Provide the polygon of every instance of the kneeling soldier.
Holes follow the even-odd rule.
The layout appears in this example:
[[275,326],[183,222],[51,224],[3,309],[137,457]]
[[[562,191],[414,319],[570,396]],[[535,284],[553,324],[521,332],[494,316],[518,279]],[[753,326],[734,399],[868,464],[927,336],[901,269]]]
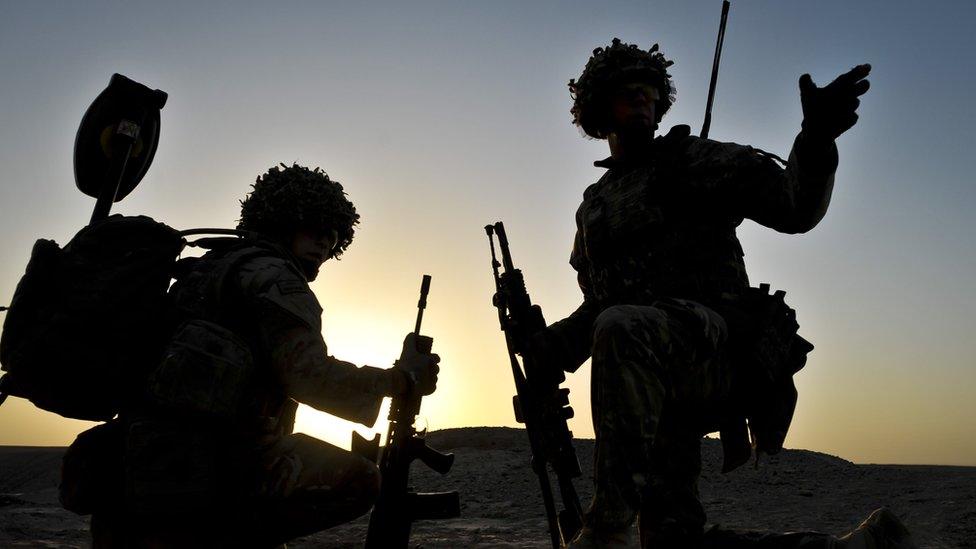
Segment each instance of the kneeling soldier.
[[164,545],[271,546],[348,521],[369,511],[379,491],[379,472],[371,461],[306,435],[292,433],[299,402],[353,422],[371,426],[377,418],[383,397],[416,390],[429,395],[436,387],[439,357],[433,354],[417,355],[394,369],[358,366],[330,356],[322,335],[321,308],[309,287],[324,262],[340,256],[350,245],[359,216],[340,185],[322,171],[296,166],[271,169],[258,180],[242,203],[239,229],[250,235],[239,239],[221,239],[204,257],[181,260],[176,282],[171,289],[173,334],[158,368],[151,374],[145,400],[125,418],[126,511],[93,517],[95,545],[155,543]]
[[[838,156],[834,140],[857,122],[858,97],[867,91],[870,66],[860,65],[822,89],[805,76],[799,81],[805,121],[787,162],[752,147],[694,137],[687,126],[674,127],[667,135],[654,137],[659,123],[676,98],[667,60],[655,45],[648,52],[615,39],[609,47],[595,50],[578,81],[570,81],[574,121],[589,137],[609,140],[610,158],[594,163],[608,171],[586,190],[576,215],[577,231],[570,261],[577,273],[584,300],[576,312],[534,337],[534,353],[546,363],[573,372],[592,355],[592,408],[596,442],[593,499],[574,547],[637,547],[635,524],[639,518],[640,545],[656,548],[694,548],[721,539],[720,546],[762,540],[762,547],[824,547],[837,541],[820,534],[739,534],[715,531],[704,535],[705,514],[699,500],[700,439],[707,432],[722,431],[727,471],[749,460],[750,443],[746,420],[759,451],[779,451],[796,403],[792,374],[801,367],[811,346],[797,335],[793,313],[778,296],[750,288],[735,228],[746,218],[783,233],[804,233],[818,224],[828,208]],[[864,524],[852,539],[872,539],[878,548],[885,537],[898,538],[903,530],[891,514],[883,511]]]

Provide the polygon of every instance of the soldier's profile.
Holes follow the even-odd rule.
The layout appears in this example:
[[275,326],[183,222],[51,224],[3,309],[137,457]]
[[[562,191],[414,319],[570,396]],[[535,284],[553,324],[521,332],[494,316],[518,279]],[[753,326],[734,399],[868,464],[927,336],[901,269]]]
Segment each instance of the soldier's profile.
[[812,346],[798,335],[794,312],[783,302],[783,293],[750,286],[736,229],[745,218],[783,233],[805,233],[822,221],[829,203],[839,156],[834,141],[857,122],[858,97],[868,90],[869,65],[858,65],[823,88],[815,85],[808,74],[799,79],[804,121],[787,161],[755,148],[692,136],[688,126],[676,126],[664,135],[656,135],[658,125],[675,100],[675,88],[668,70],[672,64],[655,45],[648,50],[614,39],[609,46],[596,49],[578,78],[570,81],[573,122],[589,137],[607,140],[611,156],[594,164],[608,171],[586,190],[576,214],[577,230],[570,261],[577,274],[584,301],[573,314],[532,337],[532,354],[552,369],[574,370],[592,356],[591,396],[596,444],[594,460],[594,495],[572,547],[697,547],[701,546],[824,547],[912,547],[907,532],[890,511],[880,509],[842,541],[822,534],[746,533],[705,528],[706,517],[696,489],[701,466],[700,441],[704,433],[722,432],[726,472],[745,463],[754,451],[774,453],[781,449],[797,398],[791,376],[802,367]]

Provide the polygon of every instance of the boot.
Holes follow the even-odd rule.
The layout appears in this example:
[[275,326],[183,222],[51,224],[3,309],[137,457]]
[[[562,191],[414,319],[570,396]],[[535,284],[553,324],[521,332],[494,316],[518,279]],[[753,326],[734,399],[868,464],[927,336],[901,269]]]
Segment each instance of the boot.
[[896,515],[887,508],[879,508],[870,514],[855,530],[839,539],[837,545],[838,549],[918,549],[908,530]]
[[567,549],[640,549],[640,544],[638,540],[635,526],[632,524],[619,529],[607,530],[598,530],[585,525],[578,535],[567,545]]

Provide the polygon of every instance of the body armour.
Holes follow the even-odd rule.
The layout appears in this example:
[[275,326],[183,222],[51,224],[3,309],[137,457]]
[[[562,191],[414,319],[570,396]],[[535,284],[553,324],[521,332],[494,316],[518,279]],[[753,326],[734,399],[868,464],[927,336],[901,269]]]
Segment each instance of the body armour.
[[[294,411],[271,372],[268,354],[262,343],[262,331],[254,322],[260,318],[254,288],[263,287],[265,293],[277,291],[277,279],[293,280],[298,288],[307,290],[307,284],[298,283],[302,275],[286,260],[285,251],[269,243],[228,239],[224,244],[201,257],[180,260],[176,283],[170,288],[173,334],[160,365],[150,377],[148,388],[152,402],[176,413],[229,422],[239,427],[245,437],[277,437],[291,432]],[[309,299],[281,299],[279,295],[273,295],[280,307],[310,327],[320,327],[316,301],[309,291]]]
[[603,177],[587,189],[576,215],[577,231],[570,262],[578,274],[585,299],[594,301],[599,309],[616,304],[647,305],[666,296],[713,303],[724,295],[742,293],[749,285],[741,247],[734,231],[746,217],[781,232],[794,233],[810,230],[825,213],[832,187],[837,150],[831,150],[834,162],[812,162],[809,171],[800,163],[811,155],[797,156],[797,148],[803,148],[799,138],[785,170],[771,155],[747,146],[691,137],[687,126],[678,126],[665,136],[657,138],[646,155],[638,162],[624,164],[608,159],[595,164],[609,169]]
[[244,342],[254,359],[253,374],[242,380],[241,412],[248,420],[266,424],[278,436],[291,432],[295,411],[299,402],[344,419],[369,426],[375,422],[384,396],[392,393],[390,371],[370,366],[358,367],[330,356],[322,334],[321,308],[293,256],[285,249],[271,242],[233,242],[224,248],[213,250],[201,258],[188,260],[171,290],[176,330],[192,321],[213,323],[225,329]]
[[[594,345],[594,325],[600,314],[615,306],[657,306],[677,300],[712,312],[730,340],[723,347],[742,375],[733,376],[731,393],[764,403],[763,410],[734,405],[723,412],[721,431],[726,448],[726,468],[733,468],[748,458],[750,441],[746,432],[745,417],[753,418],[764,434],[763,446],[774,451],[780,444],[791,419],[796,397],[791,375],[802,366],[811,345],[797,335],[793,311],[783,304],[785,322],[773,322],[780,327],[772,339],[761,335],[771,321],[763,311],[773,301],[782,304],[782,294],[753,299],[736,230],[745,218],[784,233],[803,233],[814,227],[825,214],[829,202],[837,159],[835,146],[808,142],[801,132],[784,168],[773,155],[745,146],[692,137],[687,126],[679,126],[655,140],[643,157],[627,164],[608,159],[595,164],[609,169],[604,176],[586,190],[577,214],[577,230],[570,262],[577,272],[584,301],[573,314],[549,327],[563,354],[556,359],[573,372],[589,357]],[[774,374],[778,385],[770,388],[754,379]],[[765,361],[772,349],[776,357]]]

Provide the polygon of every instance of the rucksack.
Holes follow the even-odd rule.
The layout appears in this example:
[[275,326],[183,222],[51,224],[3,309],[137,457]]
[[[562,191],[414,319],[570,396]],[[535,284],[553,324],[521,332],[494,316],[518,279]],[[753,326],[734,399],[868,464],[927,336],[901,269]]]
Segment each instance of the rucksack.
[[179,231],[145,216],[129,217],[114,215],[81,229],[63,249],[50,239],[36,241],[24,276],[20,280],[9,308],[0,341],[0,365],[5,373],[0,380],[0,393],[25,398],[40,408],[74,419],[106,421],[117,415],[128,399],[137,396],[139,384],[158,360],[166,339],[166,295],[177,259],[186,243]]

